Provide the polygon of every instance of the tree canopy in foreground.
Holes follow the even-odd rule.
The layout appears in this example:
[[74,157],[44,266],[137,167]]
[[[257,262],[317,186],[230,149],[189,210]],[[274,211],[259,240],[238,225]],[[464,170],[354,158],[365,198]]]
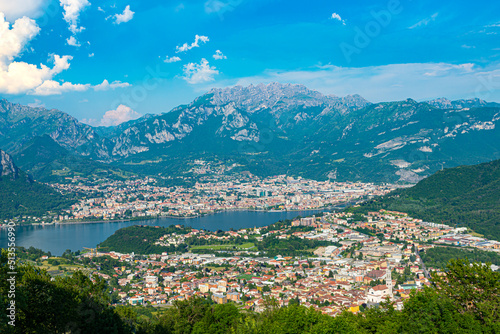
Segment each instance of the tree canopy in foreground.
[[0,304],[1,310],[0,333],[7,333],[210,333],[404,333],[500,333],[500,273],[492,271],[489,266],[462,260],[450,260],[444,275],[432,277],[433,286],[414,293],[405,303],[403,311],[396,311],[390,302],[381,303],[380,308],[369,308],[357,314],[345,312],[335,318],[296,304],[280,308],[270,299],[264,313],[239,310],[235,304],[214,305],[210,300],[198,298],[178,302],[163,312],[151,312],[152,307],[111,306],[109,290],[104,280],[97,277],[89,277],[78,271],[71,276],[52,279],[47,272],[27,264],[18,265],[15,286],[16,318],[15,327],[9,325],[8,311],[11,270],[8,266],[7,252],[3,251],[0,257]]

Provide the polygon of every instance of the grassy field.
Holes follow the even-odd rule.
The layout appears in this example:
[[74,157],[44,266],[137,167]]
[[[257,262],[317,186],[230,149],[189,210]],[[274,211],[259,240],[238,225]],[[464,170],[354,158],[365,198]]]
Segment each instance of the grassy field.
[[228,244],[224,245],[213,245],[193,246],[192,245],[191,250],[201,249],[220,250],[230,250],[234,249],[241,250],[248,250],[255,247],[254,243],[249,242],[241,245]]
[[211,268],[209,269],[214,270],[218,272],[222,272],[226,270],[226,267],[215,265],[207,264],[206,267]]
[[236,277],[239,279],[243,279],[248,280],[253,278],[255,276],[247,274],[243,274]]
[[[56,276],[63,275],[70,272],[77,270],[81,270],[84,272],[86,272],[90,270],[81,265],[71,264],[64,264],[65,260],[60,258],[52,258],[50,259],[55,259],[59,261],[61,263],[58,265],[52,265],[48,263],[48,260],[43,261],[41,266],[39,266],[39,267],[48,271],[52,276]],[[59,270],[59,267],[63,268],[65,270]]]

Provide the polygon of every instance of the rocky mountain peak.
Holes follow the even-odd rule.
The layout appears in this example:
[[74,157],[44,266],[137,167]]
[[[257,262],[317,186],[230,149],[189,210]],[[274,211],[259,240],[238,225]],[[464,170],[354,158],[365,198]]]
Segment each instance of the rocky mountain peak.
[[338,97],[334,95],[324,95],[318,91],[312,90],[303,85],[296,84],[272,82],[268,84],[251,85],[244,87],[239,85],[227,88],[219,89],[212,89],[208,94],[212,94],[212,102],[216,105],[224,105],[230,103],[234,103],[235,107],[245,109],[250,112],[266,109],[282,108],[311,107],[322,106],[329,109],[344,112],[361,108],[371,104],[359,95],[349,95],[345,97]]
[[477,107],[494,106],[499,105],[495,103],[490,103],[478,98],[466,99],[457,100],[453,101],[446,98],[438,98],[438,99],[427,101],[427,103],[437,108],[442,109],[459,109]]

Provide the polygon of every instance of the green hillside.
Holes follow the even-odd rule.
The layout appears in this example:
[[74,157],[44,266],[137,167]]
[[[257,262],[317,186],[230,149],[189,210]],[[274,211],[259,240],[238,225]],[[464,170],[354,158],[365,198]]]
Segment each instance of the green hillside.
[[43,182],[57,182],[62,183],[67,182],[66,178],[70,178],[75,176],[90,177],[105,177],[111,179],[124,180],[132,174],[123,171],[115,167],[77,155],[64,148],[47,135],[43,135],[32,138],[22,149],[13,154],[17,166],[31,175],[38,181]]
[[354,211],[371,211],[381,209],[385,209],[406,212],[414,217],[433,222],[468,227],[488,238],[500,240],[500,159],[491,162],[470,166],[462,166],[443,170],[421,181],[412,188],[395,191],[383,197],[366,202],[358,208],[350,208]]
[[68,207],[76,201],[74,199],[63,196],[46,185],[32,181],[27,175],[21,172],[19,177],[14,179],[5,177],[0,177],[0,219],[8,219],[23,215],[29,215],[40,216],[44,214],[48,211],[52,211],[56,212]]
[[118,230],[103,242],[98,245],[101,247],[106,247],[108,251],[115,251],[123,253],[129,253],[134,252],[140,254],[156,254],[166,252],[185,251],[186,247],[176,247],[172,245],[167,247],[152,244],[162,236],[173,233],[182,234],[188,233],[191,229],[179,229],[173,226],[165,228],[163,227],[139,226],[131,226]]

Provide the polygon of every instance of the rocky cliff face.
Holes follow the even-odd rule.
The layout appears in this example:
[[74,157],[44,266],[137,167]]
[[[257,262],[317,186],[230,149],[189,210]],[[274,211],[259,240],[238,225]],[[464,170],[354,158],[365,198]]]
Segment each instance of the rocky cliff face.
[[93,128],[80,122],[75,118],[65,113],[55,109],[49,110],[42,108],[34,108],[11,103],[4,99],[0,101],[0,135],[0,146],[11,152],[16,152],[36,136],[48,135],[64,148],[77,152],[82,155],[106,161],[110,160],[109,152],[106,139],[100,137]]
[[19,171],[17,167],[15,166],[11,157],[11,156],[2,150],[0,150],[0,177],[7,177],[15,179],[19,176]]
[[189,105],[176,108],[168,113],[154,117],[149,117],[143,121],[137,121],[112,140],[113,144],[111,156],[126,157],[149,150],[151,145],[160,145],[182,140],[189,136],[192,132],[201,127],[209,128],[213,135],[220,138],[227,138],[237,142],[249,141],[259,143],[263,131],[269,131],[269,128],[289,129],[302,122],[332,115],[342,115],[369,105],[370,103],[358,95],[354,95],[341,98],[334,96],[326,96],[316,91],[310,90],[302,85],[272,83],[267,85],[261,84],[255,86],[251,85],[247,87],[238,86],[224,89],[213,89],[206,94],[196,99]]

